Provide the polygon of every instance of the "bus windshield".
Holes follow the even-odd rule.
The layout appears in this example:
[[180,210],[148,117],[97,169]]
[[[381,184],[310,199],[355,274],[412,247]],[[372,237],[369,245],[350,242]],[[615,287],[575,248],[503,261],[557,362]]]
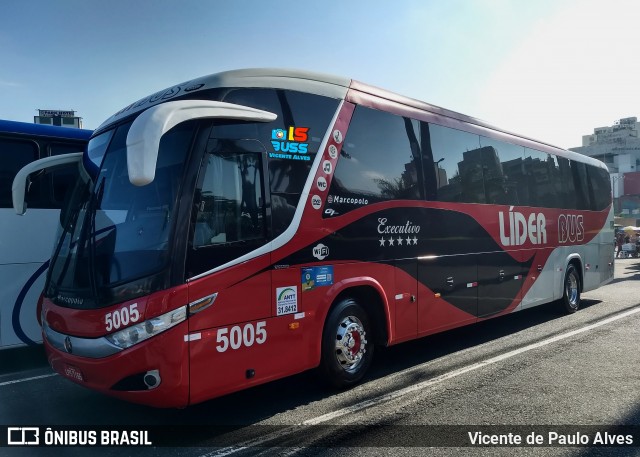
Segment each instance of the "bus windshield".
[[[166,134],[161,141],[155,179],[149,185],[138,187],[129,183],[126,155],[126,137],[131,124],[129,123],[95,137],[89,144],[88,155],[96,172],[83,175],[77,182],[69,202],[60,219],[58,243],[53,252],[47,289],[47,295],[60,305],[80,309],[108,306],[112,301],[132,298],[149,292],[148,278],[163,269],[169,258],[169,241],[174,219],[176,202],[186,155],[193,135],[194,123],[186,123],[175,128]],[[126,290],[118,290],[118,286],[127,285]]]

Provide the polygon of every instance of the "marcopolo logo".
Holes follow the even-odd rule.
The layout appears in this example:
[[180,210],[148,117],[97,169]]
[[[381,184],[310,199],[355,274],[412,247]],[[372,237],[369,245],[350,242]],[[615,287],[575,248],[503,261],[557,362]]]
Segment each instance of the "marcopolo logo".
[[584,241],[584,223],[582,215],[563,215],[565,214],[559,216],[558,221],[558,235],[560,244],[579,242]]
[[357,205],[368,205],[368,199],[364,198],[355,198],[343,197],[335,195],[329,195],[327,201],[330,204],[334,203],[338,204]]

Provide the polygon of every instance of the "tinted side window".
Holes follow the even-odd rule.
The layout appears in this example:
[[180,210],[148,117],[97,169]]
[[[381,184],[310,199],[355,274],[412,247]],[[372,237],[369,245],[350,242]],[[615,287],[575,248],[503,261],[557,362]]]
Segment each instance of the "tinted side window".
[[483,172],[496,167],[496,150],[491,146],[481,146],[479,136],[474,134],[429,123],[429,129],[433,159],[437,168],[438,190],[437,197],[439,201],[474,203],[487,203],[487,197],[485,192]]
[[589,210],[591,207],[590,193],[588,183],[586,168],[585,164],[580,162],[572,161],[570,163],[572,175],[576,196],[576,209],[583,210]]
[[[74,165],[51,172],[52,186],[52,191],[50,195],[51,206],[60,210],[68,191],[72,189],[75,182],[79,175],[78,166]],[[78,152],[82,152],[86,146],[81,145],[54,143],[49,146],[50,156],[60,155]]]
[[568,208],[573,209],[578,208],[577,201],[577,196],[572,176],[571,167],[569,159],[559,157],[555,157],[558,165],[558,171],[559,189],[558,193],[562,206]]
[[522,180],[524,174],[523,161],[524,147],[489,138],[480,136],[480,144],[482,148],[492,148],[491,153],[485,153],[485,159],[482,164],[485,189],[486,202],[490,204],[517,205],[521,205],[522,198],[519,191],[519,184]]
[[385,112],[357,106],[343,142],[339,160],[336,166],[330,189],[327,206],[341,214],[369,203],[392,199],[419,199],[423,196],[419,138],[420,122]]
[[592,210],[598,211],[607,208],[611,202],[611,187],[609,173],[603,169],[591,166],[587,166],[587,172],[591,186],[593,190]]
[[[0,138],[0,207],[4,208],[8,208],[12,207],[12,202],[11,187],[16,174],[22,167],[33,161],[38,159],[38,146],[35,142]],[[29,194],[33,195],[32,191],[37,190],[31,187]],[[27,201],[29,204],[29,197]]]
[[556,163],[553,156],[530,148],[526,148],[525,153],[524,167],[525,173],[522,188],[527,197],[526,205],[532,206],[558,208],[563,206],[558,200],[556,185],[558,180]]

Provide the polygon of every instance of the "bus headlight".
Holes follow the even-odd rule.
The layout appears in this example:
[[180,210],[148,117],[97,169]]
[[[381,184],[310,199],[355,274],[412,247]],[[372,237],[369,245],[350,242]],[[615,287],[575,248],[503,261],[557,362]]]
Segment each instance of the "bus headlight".
[[187,316],[186,306],[172,311],[119,331],[105,337],[110,342],[118,347],[125,349],[165,331],[185,320]]

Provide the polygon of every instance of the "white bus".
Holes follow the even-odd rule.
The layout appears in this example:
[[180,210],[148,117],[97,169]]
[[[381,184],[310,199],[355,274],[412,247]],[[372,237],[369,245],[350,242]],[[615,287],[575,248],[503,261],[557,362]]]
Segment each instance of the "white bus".
[[71,169],[31,175],[27,203],[31,210],[24,218],[16,217],[12,207],[11,186],[16,173],[27,164],[42,158],[83,151],[92,132],[87,130],[0,120],[0,349],[36,344],[42,341],[41,332],[36,316],[36,303],[42,291],[54,240],[58,217],[66,192],[77,176],[77,172]]

